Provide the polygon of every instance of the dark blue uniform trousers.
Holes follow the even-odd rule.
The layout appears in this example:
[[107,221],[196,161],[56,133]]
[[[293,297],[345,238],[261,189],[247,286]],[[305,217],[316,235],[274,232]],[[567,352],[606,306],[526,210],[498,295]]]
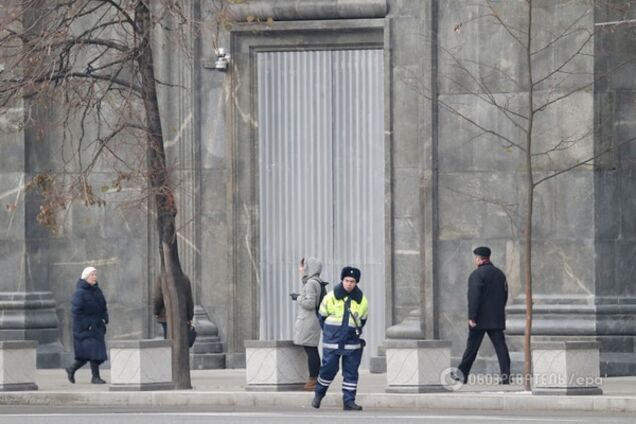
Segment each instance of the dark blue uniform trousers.
[[343,403],[346,405],[354,401],[356,396],[358,377],[358,369],[361,361],[362,349],[354,350],[343,354],[337,349],[325,349],[323,351],[323,359],[315,390],[315,395],[320,398],[324,397],[329,387],[336,375],[339,369],[340,358],[342,358],[342,367],[343,383],[342,387],[343,395]]
[[499,364],[502,381],[509,381],[511,361],[505,339],[503,330],[488,330],[470,329],[469,332],[466,348],[461,361],[457,368],[463,373],[464,383],[468,382],[468,377],[473,364],[477,356],[478,351],[485,334],[487,333],[491,340],[495,349]]

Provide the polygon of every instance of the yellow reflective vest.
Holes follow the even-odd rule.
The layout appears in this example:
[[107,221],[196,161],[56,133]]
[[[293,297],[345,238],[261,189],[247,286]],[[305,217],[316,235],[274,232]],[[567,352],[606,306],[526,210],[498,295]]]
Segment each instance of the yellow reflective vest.
[[368,300],[357,286],[349,293],[345,292],[341,282],[330,292],[324,297],[319,309],[319,316],[323,330],[323,349],[336,349],[345,354],[354,350],[362,348],[363,344],[361,341],[360,336],[367,319],[368,313]]

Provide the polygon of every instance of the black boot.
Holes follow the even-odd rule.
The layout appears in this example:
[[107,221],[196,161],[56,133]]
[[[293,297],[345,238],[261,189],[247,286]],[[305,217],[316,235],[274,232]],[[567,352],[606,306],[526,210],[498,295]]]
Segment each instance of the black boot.
[[353,401],[343,405],[343,410],[360,411],[363,409],[362,406],[358,405]]
[[76,361],[67,368],[65,368],[65,370],[67,374],[68,381],[73,384],[75,384],[75,380],[74,376],[75,372],[85,364],[85,362],[80,361]]
[[312,401],[312,407],[316,408],[320,408],[322,397],[315,395]]
[[100,378],[99,368],[99,364],[95,362],[91,362],[91,368],[92,376],[91,383],[94,384],[104,384],[107,382],[106,381]]

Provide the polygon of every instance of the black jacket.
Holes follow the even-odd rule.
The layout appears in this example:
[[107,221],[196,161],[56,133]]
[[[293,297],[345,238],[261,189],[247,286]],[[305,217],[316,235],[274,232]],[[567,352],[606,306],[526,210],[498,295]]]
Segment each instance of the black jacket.
[[97,283],[92,286],[84,280],[80,279],[77,284],[77,287],[72,299],[72,307],[74,346],[75,359],[95,361],[101,363],[107,359],[105,339],[106,327],[109,319],[107,309],[107,303],[100,288]]
[[475,329],[484,330],[505,329],[505,307],[508,295],[508,288],[505,274],[491,263],[481,265],[475,270],[471,274],[468,281],[468,318],[478,323]]
[[[163,323],[167,322],[167,318],[162,289],[162,279],[166,278],[166,276],[162,274],[155,279],[153,290],[153,311],[157,321]],[[193,297],[192,295],[191,282],[187,276],[183,275],[183,279],[177,281],[177,285],[181,283],[185,285],[186,307],[186,321],[193,321],[194,311]]]

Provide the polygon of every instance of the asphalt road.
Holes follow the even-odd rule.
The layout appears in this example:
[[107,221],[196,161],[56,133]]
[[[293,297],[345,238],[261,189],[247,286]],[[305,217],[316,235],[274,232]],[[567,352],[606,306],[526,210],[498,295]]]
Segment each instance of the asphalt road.
[[549,424],[574,423],[633,424],[636,420],[636,416],[620,414],[598,414],[581,411],[533,413],[521,412],[517,414],[501,413],[494,411],[410,411],[390,412],[379,410],[367,410],[360,412],[351,412],[328,408],[317,410],[310,409],[286,410],[252,410],[238,411],[230,409],[209,411],[204,408],[142,409],[137,408],[35,407],[0,407],[0,424],[29,424],[33,423],[58,424],[152,424],[175,423],[197,424],[210,422],[240,424],[248,423],[269,424],[287,423],[291,424],[304,423],[336,424],[338,423],[383,424],[476,423],[512,424],[527,423],[544,423]]

